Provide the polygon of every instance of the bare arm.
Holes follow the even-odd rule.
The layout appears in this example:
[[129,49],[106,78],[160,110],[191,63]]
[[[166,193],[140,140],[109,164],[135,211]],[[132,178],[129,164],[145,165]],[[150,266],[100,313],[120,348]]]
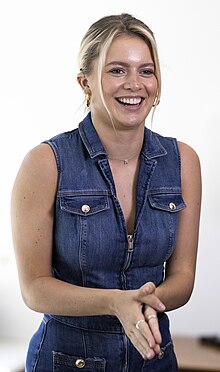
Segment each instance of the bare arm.
[[116,315],[122,324],[128,336],[141,355],[146,359],[146,353],[149,348],[149,344],[155,345],[154,337],[146,326],[141,334],[135,327],[137,321],[144,318],[142,311],[143,304],[148,304],[157,311],[165,310],[155,292],[154,285],[145,285],[142,289],[130,291],[109,290],[80,287],[53,278],[51,274],[52,262],[53,227],[54,202],[57,188],[57,167],[53,152],[48,145],[42,144],[33,149],[25,158],[17,175],[13,189],[11,204],[11,212],[13,239],[22,296],[27,306],[36,311],[60,315],[80,316],[87,315]]
[[[201,202],[201,176],[200,165],[198,157],[192,148],[183,143],[179,143],[181,160],[182,193],[187,207],[179,213],[179,222],[176,246],[174,251],[166,266],[165,280],[161,285],[157,287],[155,292],[166,307],[166,311],[172,310],[182,306],[189,300],[193,289],[195,276],[197,252],[199,232],[199,226]],[[152,318],[148,323],[149,328],[154,336],[157,346],[153,349],[158,351],[158,345],[160,342],[160,334],[158,334],[158,322],[157,318]],[[149,305],[145,306],[144,314],[146,321],[150,313],[156,315],[156,310]],[[151,356],[154,357],[154,352],[151,351]]]
[[201,175],[199,159],[197,155],[191,147],[183,143],[179,143],[181,158],[181,165],[182,187],[183,197],[187,207],[179,213],[179,220],[178,233],[176,245],[174,252],[167,263],[165,281],[157,288],[156,293],[157,295],[165,305],[167,311],[183,306],[189,299],[193,289],[195,276],[198,241],[201,200]]
[[26,156],[18,173],[14,186],[12,194],[12,207],[11,212],[13,237],[22,296],[26,304],[32,309],[39,312],[46,312],[65,315],[77,315],[108,314],[110,310],[107,305],[107,301],[103,301],[103,295],[105,295],[107,300],[110,291],[106,291],[92,290],[75,286],[53,278],[51,274],[53,221],[54,203],[57,186],[57,168],[54,156],[51,149],[48,145],[44,144],[35,148]]

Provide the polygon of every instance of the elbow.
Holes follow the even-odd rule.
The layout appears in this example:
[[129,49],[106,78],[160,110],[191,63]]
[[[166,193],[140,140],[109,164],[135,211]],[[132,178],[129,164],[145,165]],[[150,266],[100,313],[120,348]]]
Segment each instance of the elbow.
[[34,285],[31,285],[27,286],[22,286],[21,289],[21,293],[22,299],[24,303],[30,310],[41,313],[43,312],[40,305],[41,302],[37,295],[36,290]]
[[181,273],[182,274],[170,276],[164,281],[164,287],[162,284],[162,295],[163,296],[159,297],[163,301],[164,298],[164,303],[167,311],[171,311],[176,309],[182,307],[188,303],[192,295],[194,286],[194,276],[193,276],[188,273],[184,273],[184,275]]
[[38,312],[40,312],[37,306],[37,302],[34,298],[33,294],[29,293],[29,291],[23,289],[22,291],[21,289],[21,293],[22,299],[25,305],[31,310]]
[[183,300],[181,306],[180,304],[181,307],[187,304],[189,301],[191,297],[192,293],[192,291],[189,292],[184,295],[186,296],[183,296]]
[[181,300],[179,306],[180,307],[181,307],[187,304],[191,298],[193,291],[193,284],[189,285],[184,287],[186,288],[183,288],[181,298],[180,296]]

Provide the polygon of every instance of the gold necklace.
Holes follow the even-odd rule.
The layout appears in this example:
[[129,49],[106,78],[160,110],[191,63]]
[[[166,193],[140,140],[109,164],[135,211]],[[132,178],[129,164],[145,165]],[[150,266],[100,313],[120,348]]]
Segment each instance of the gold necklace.
[[124,165],[126,165],[130,162],[129,161],[133,159],[138,155],[138,158],[140,154],[140,150],[137,151],[139,152],[137,152],[132,156],[128,158],[124,159],[114,158],[111,157],[107,154],[108,159],[110,160],[114,160],[123,162]]

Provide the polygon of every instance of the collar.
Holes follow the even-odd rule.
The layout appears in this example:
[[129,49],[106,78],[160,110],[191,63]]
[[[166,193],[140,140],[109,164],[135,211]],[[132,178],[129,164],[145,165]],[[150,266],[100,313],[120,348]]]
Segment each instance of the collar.
[[[108,156],[92,123],[91,116],[91,112],[89,112],[82,122],[79,125],[79,133],[82,140],[91,158],[95,158],[96,156],[103,155]],[[159,135],[145,127],[144,136],[144,141],[142,151],[143,156],[150,159],[162,156],[167,154],[166,149],[162,145],[159,139]]]

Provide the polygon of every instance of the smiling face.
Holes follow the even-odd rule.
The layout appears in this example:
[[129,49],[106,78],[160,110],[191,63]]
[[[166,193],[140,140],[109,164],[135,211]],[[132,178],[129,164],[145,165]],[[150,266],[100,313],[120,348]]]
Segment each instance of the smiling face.
[[[157,93],[157,80],[154,71],[154,65],[148,45],[139,37],[124,35],[114,39],[107,53],[102,74],[102,78],[101,82],[104,101],[108,110],[117,129],[124,128],[132,128],[140,125],[144,125],[145,120],[151,109]],[[99,61],[95,60],[92,73],[88,76],[87,81],[91,94],[91,110],[94,120],[92,121],[112,126],[111,120],[101,98],[99,88],[97,69]]]

